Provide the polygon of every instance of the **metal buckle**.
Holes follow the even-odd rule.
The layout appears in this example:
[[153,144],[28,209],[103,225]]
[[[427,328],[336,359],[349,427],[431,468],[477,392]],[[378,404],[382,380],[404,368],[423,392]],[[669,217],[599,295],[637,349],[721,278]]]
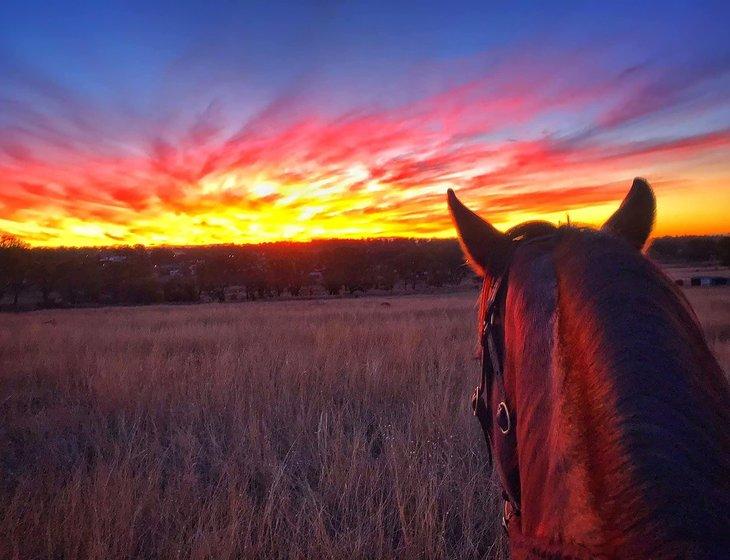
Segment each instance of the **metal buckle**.
[[497,423],[502,434],[505,435],[510,432],[511,426],[511,418],[508,407],[504,401],[499,403],[496,414],[497,419]]
[[509,500],[504,500],[502,511],[501,522],[503,528],[506,533],[508,533],[508,525],[511,519],[516,515],[516,511]]
[[478,402],[481,396],[482,390],[481,386],[477,385],[472,393],[471,402],[473,416],[477,416],[477,412]]

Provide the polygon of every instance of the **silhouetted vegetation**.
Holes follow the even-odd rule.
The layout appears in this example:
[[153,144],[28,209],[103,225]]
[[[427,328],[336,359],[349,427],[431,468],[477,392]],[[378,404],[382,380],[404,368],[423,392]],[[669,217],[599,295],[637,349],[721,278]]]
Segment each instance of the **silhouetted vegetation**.
[[256,300],[269,298],[350,295],[371,292],[407,292],[424,291],[457,285],[471,275],[455,240],[376,239],[372,240],[330,240],[305,243],[282,242],[257,245],[221,245],[198,247],[144,247],[32,249],[11,236],[2,236],[0,255],[0,299],[7,308],[18,308],[19,295],[25,294],[23,307],[52,307],[221,301]]
[[728,246],[730,242],[730,236],[682,236],[680,237],[663,237],[654,239],[649,249],[649,256],[661,263],[669,264],[684,263],[692,264],[711,263],[716,263],[726,266],[730,264],[728,257]]
[[[88,248],[34,249],[11,235],[0,234],[0,301],[5,309],[163,303],[189,303],[203,301],[230,301],[385,293],[410,293],[448,289],[476,279],[465,264],[456,240],[374,239],[366,240],[326,240],[307,243],[282,242],[257,245],[222,245],[195,247],[144,247]],[[712,263],[730,264],[730,237],[724,236],[656,238],[649,251],[650,256],[661,263]]]
[[26,286],[29,281],[30,273],[30,264],[29,257],[30,251],[28,245],[13,236],[6,234],[0,234],[0,300],[7,293],[11,294],[13,301],[13,305],[17,307],[20,294]]

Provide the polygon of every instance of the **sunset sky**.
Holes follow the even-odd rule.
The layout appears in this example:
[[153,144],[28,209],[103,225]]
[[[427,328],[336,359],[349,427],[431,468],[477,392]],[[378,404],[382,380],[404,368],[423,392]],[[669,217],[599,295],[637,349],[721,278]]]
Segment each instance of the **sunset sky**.
[[657,234],[730,233],[730,2],[603,3],[503,2],[321,2],[267,3],[225,2],[42,2],[13,0],[0,4],[0,228],[35,245],[198,244],[332,237],[454,236],[445,201],[446,188],[453,187],[466,203],[503,228],[530,218],[600,224],[618,204],[636,175],[648,178],[658,197]]

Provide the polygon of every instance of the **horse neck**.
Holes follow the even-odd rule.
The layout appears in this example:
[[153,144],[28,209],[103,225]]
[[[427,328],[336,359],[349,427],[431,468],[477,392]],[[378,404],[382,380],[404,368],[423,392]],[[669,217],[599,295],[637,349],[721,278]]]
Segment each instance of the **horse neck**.
[[694,317],[675,290],[643,257],[617,242],[592,233],[566,233],[551,251],[529,250],[513,263],[507,309],[507,382],[515,397],[524,533],[539,537],[581,544],[633,556],[662,557],[660,547],[677,538],[695,547],[698,540],[720,539],[728,521],[728,494],[725,476],[728,466],[728,391],[726,379],[705,344]]

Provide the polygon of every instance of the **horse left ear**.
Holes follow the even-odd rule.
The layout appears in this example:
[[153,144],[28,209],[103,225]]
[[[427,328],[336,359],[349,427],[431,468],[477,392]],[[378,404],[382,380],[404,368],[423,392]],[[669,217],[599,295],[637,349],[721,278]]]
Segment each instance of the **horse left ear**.
[[656,207],[655,196],[647,181],[642,178],[635,178],[632,187],[618,209],[605,223],[602,227],[602,231],[607,231],[625,239],[637,249],[641,250],[650,234],[654,223]]
[[460,244],[470,266],[480,276],[497,277],[504,269],[511,246],[509,238],[462,204],[456,196],[452,189],[448,189],[447,195],[450,212],[459,236]]

